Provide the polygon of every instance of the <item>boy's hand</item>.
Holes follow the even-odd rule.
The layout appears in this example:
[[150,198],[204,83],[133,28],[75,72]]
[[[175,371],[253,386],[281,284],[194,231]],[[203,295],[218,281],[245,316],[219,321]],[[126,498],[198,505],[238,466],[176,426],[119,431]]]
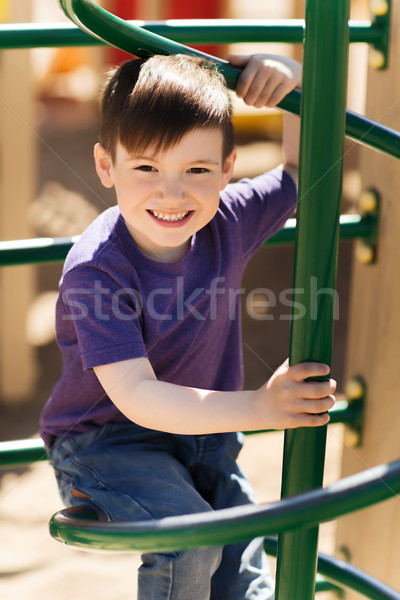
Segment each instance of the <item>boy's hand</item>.
[[321,363],[305,362],[289,367],[287,359],[275,372],[269,380],[255,394],[257,410],[261,411],[261,420],[268,424],[270,428],[279,429],[320,426],[328,423],[329,415],[325,412],[333,407],[335,400],[334,394],[336,387],[336,382],[332,379],[320,382],[304,380],[310,377],[328,376],[330,367]]
[[242,98],[246,104],[259,108],[267,106],[272,107],[279,103],[288,93],[301,84],[302,69],[301,65],[294,60],[288,57],[269,54],[257,54],[252,56],[234,55],[229,55],[228,60],[232,65],[243,69],[238,81],[236,88],[236,93],[238,97]]

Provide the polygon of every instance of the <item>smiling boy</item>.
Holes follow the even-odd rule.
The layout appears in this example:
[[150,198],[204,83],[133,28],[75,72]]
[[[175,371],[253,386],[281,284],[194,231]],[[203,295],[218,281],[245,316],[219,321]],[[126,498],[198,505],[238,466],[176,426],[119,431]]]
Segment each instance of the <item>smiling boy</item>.
[[[309,382],[308,377],[328,376],[329,367],[313,362],[289,367],[286,361],[259,390],[242,390],[240,311],[240,282],[246,264],[264,240],[278,230],[295,209],[298,123],[294,117],[287,117],[283,145],[285,165],[259,177],[228,185],[236,159],[229,97],[221,75],[202,59],[184,56],[154,57],[126,62],[112,76],[103,92],[100,135],[95,151],[96,170],[105,187],[115,187],[118,205],[104,212],[90,226],[66,258],[57,306],[57,338],[64,355],[63,374],[42,414],[41,428],[65,504],[87,504],[96,510],[100,518],[112,520],[148,520],[237,506],[255,501],[250,486],[235,462],[242,442],[236,431],[323,425],[330,419],[326,413],[334,404],[335,381]],[[169,553],[144,553],[139,571],[138,600],[265,600],[273,598],[273,584],[260,539],[228,546]],[[274,105],[301,81],[301,66],[286,57],[259,56],[230,58],[232,65],[244,67],[236,92],[254,106]]]
[[140,250],[148,257],[160,262],[173,263],[178,262],[188,250],[192,236],[210,222],[217,211],[219,204],[219,192],[225,188],[231,177],[236,155],[234,149],[224,161],[222,148],[223,140],[221,131],[214,127],[191,130],[176,144],[164,152],[154,153],[151,148],[138,153],[127,151],[121,144],[117,142],[115,161],[111,161],[108,153],[102,145],[97,144],[95,148],[95,158],[98,174],[105,187],[115,187],[119,208],[128,229]]

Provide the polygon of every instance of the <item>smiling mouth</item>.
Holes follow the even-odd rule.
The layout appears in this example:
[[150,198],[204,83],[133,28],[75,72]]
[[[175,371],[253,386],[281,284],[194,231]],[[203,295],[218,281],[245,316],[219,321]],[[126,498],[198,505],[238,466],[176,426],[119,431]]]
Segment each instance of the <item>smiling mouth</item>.
[[177,222],[185,220],[192,211],[183,211],[178,213],[172,214],[167,214],[154,210],[148,210],[149,213],[155,218],[160,221],[165,222]]

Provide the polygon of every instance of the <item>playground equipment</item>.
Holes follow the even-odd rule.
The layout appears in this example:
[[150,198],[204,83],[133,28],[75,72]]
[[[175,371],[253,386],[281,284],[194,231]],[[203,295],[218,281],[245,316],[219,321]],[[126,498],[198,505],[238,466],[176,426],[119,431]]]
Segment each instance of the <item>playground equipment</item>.
[[[165,520],[161,523],[95,523],[87,513],[68,508],[51,518],[51,532],[54,537],[72,545],[112,549],[170,550],[232,542],[273,533],[279,533],[276,599],[281,600],[312,599],[316,585],[318,524],[391,497],[400,490],[400,461],[345,479],[324,490],[320,489],[322,484],[326,429],[287,431],[285,440],[282,492],[283,500],[275,505],[234,509],[217,514]],[[314,276],[318,284],[318,321],[307,311],[304,319],[292,321],[290,361],[315,360],[330,363],[333,325],[332,297],[323,291],[335,287],[338,236],[349,224],[338,225],[344,133],[387,154],[400,158],[400,134],[345,110],[349,5],[348,0],[308,1],[304,31],[304,74],[301,107],[302,122],[298,222],[296,230],[295,289],[309,289],[307,282]],[[131,23],[125,23],[101,9],[92,0],[61,0],[61,7],[78,26],[95,37],[96,43],[109,42],[133,54],[164,53],[199,53]],[[45,240],[10,244],[0,247],[1,264],[20,264],[38,259],[61,260],[74,240]],[[331,558],[330,571],[323,557],[318,562],[319,570],[338,583],[359,591],[369,598],[400,598],[400,593]],[[350,29],[350,40],[364,31],[366,40],[375,43],[383,54],[382,67],[387,59],[388,12],[372,24]],[[45,458],[40,442],[0,446],[0,463],[21,462]],[[363,236],[373,245],[377,221],[370,217],[349,223],[358,236]],[[239,71],[215,58],[230,87],[234,87]],[[300,94],[293,92],[279,106],[291,112],[300,112]],[[349,417],[352,407],[343,410],[344,419],[360,418],[359,411]],[[63,30],[69,35],[74,31],[75,40],[84,40],[70,27]],[[299,24],[290,29],[290,36],[299,36]],[[281,28],[278,35],[289,36],[288,30]],[[292,229],[288,227],[280,236],[284,239]]]

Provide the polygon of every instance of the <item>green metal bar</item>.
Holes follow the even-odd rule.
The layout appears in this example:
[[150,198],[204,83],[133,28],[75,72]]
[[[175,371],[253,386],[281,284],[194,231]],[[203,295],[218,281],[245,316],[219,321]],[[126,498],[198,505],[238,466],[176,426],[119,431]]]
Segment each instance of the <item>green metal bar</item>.
[[315,594],[321,593],[332,592],[336,592],[336,598],[343,598],[343,592],[342,588],[334,583],[327,580],[317,573],[315,590]]
[[[345,131],[347,136],[364,145],[387,154],[396,158],[400,158],[400,132],[380,124],[366,117],[361,116],[351,111],[346,110],[346,124]],[[301,93],[295,89],[283,99],[277,106],[282,109],[295,114],[300,114]],[[223,66],[221,70],[223,73]]]
[[354,402],[350,402],[350,403],[345,400],[337,400],[335,406],[329,412],[330,418],[329,425],[341,423],[346,424],[351,424],[359,421],[363,413],[363,408],[361,403]]
[[9,468],[27,465],[40,461],[44,461],[48,459],[42,439],[26,439],[24,440],[20,440],[0,442],[0,469],[5,468]]
[[[27,465],[38,461],[47,460],[47,456],[42,439],[26,439],[0,442],[0,469],[15,466]],[[330,412],[330,424],[342,423],[349,424],[359,421],[360,415],[360,407],[355,404],[350,404],[346,401],[340,400],[336,402],[335,406]],[[249,435],[271,432],[276,430],[265,430],[256,432],[244,432]]]
[[[225,77],[228,86],[234,90],[240,70],[231,66],[227,62],[167,39],[124,21],[101,8],[91,0],[59,0],[60,5],[66,14],[82,29],[98,38],[133,54],[144,56],[157,52],[163,54],[179,53],[204,56],[215,62]],[[364,144],[396,157],[400,159],[400,133],[352,113],[348,113],[351,124],[349,136]],[[299,114],[300,110],[300,92],[293,91],[278,104],[278,108]]]
[[[166,38],[132,25],[103,9],[91,0],[59,0],[60,7],[71,20],[83,30],[97,38],[132,54],[145,57],[155,53],[168,55],[180,53],[204,57],[210,60],[216,60],[212,56],[170,40]],[[235,87],[240,70],[231,66],[228,62],[217,60],[218,64],[224,65],[224,75],[230,87]]]
[[[306,31],[304,47],[303,88],[300,153],[298,221],[295,256],[294,305],[298,296],[295,290],[303,288],[302,301],[306,308],[305,316],[292,322],[289,360],[291,364],[308,361],[331,363],[334,306],[332,294],[325,291],[335,289],[344,142],[348,45],[348,28],[349,0],[306,0]],[[275,600],[310,600],[314,598],[319,527],[311,528],[283,533],[279,536]],[[282,498],[322,486],[326,443],[326,426],[310,429],[286,430],[282,476]],[[317,311],[312,311],[313,301],[311,289],[311,282],[317,282]]]
[[74,237],[56,238],[41,238],[0,242],[0,267],[42,263],[60,262],[64,260],[71,248],[80,236],[72,236]]
[[[346,588],[355,591],[372,600],[400,600],[400,593],[382,582],[352,565],[342,560],[319,553],[317,566],[319,574],[324,576],[333,582],[330,588],[326,586],[327,581],[317,581],[316,586],[316,592],[332,590],[339,590]],[[277,552],[277,540],[273,537],[267,537],[264,542],[264,546],[267,553],[272,556],[276,556]]]
[[319,573],[343,587],[358,593],[371,600],[400,600],[400,592],[350,564],[338,559],[321,554],[319,554],[317,567]]
[[[377,227],[378,221],[376,217],[364,217],[360,215],[341,215],[339,220],[340,224],[339,236],[341,240],[362,239],[374,242],[377,240]],[[296,227],[296,219],[288,219],[283,228],[273,236],[265,242],[264,246],[282,246],[291,244],[295,241]],[[0,266],[1,264],[1,253],[0,255]],[[1,251],[1,243],[0,245],[0,253]]]
[[[140,27],[150,32],[183,44],[219,44],[255,42],[268,43],[302,43],[304,34],[304,20],[239,20],[227,19],[203,20],[173,20],[154,22],[148,22],[136,20],[127,21],[131,26]],[[104,45],[105,41],[95,38],[71,23],[55,23],[30,23],[4,24],[0,25],[0,49],[13,49],[47,47],[93,46]],[[382,44],[384,36],[380,27],[368,20],[349,20],[350,43],[366,43],[376,45]]]
[[[286,41],[279,33],[287,31],[285,23],[273,26],[263,25],[269,21],[251,22],[243,28],[242,22],[229,21],[229,25],[220,25],[218,21],[197,21],[193,23],[182,21],[163,23],[146,23],[142,21],[125,21],[117,20],[125,24],[125,34],[129,40],[129,52],[142,54],[135,41],[139,32],[142,39],[147,34],[157,34],[152,40],[154,44],[151,48],[153,52],[163,52],[158,45],[159,36],[163,35],[177,42],[204,43],[223,43],[245,41],[248,35],[250,41]],[[11,48],[49,47],[79,45],[98,45],[112,42],[109,38],[107,26],[112,28],[113,18],[112,14],[104,32],[104,22],[102,31],[105,35],[104,39],[99,39],[71,24],[52,23],[48,24],[17,24],[0,26],[0,49]],[[381,151],[400,158],[400,133],[348,111],[347,134],[354,139]],[[366,21],[356,23],[351,30],[354,42],[366,42],[378,45],[383,43],[385,35],[382,29]],[[300,108],[300,95],[293,92],[278,105],[282,109],[299,114]],[[227,70],[227,62],[213,58],[219,64],[222,72],[227,76],[230,87],[234,88],[240,71],[231,67]],[[301,41],[304,31],[303,21],[299,21],[293,27],[295,41]],[[170,52],[197,52],[176,44],[175,47],[170,47]],[[216,37],[208,37],[205,25],[197,25],[206,23]],[[264,29],[271,37],[266,40],[262,33]],[[114,42],[119,46],[118,35]],[[124,49],[128,48],[124,42]]]
[[[166,518],[161,520],[132,522],[94,522],[76,513],[76,508],[62,510],[54,515],[50,522],[50,533],[56,539],[77,547],[117,551],[136,551],[163,552],[218,545],[224,545],[294,529],[300,526],[307,528],[320,523],[333,520],[341,516],[367,507],[390,498],[395,498],[400,491],[400,460],[391,463],[383,464],[343,479],[324,489],[317,489],[273,503],[258,506],[248,505],[207,513]],[[300,598],[305,600],[305,596],[295,595],[291,599]],[[286,576],[290,577],[289,571]]]
[[399,159],[400,157],[400,133],[392,129],[377,123],[370,119],[361,116],[347,109],[346,114],[346,135],[360,143]]
[[[80,236],[61,238],[41,238],[0,242],[0,267],[27,264],[62,262],[71,248]],[[373,217],[364,218],[359,215],[341,215],[340,220],[340,239],[345,240],[361,238],[375,243],[377,235],[377,219]],[[292,244],[295,238],[296,219],[289,219],[282,230],[269,239],[264,245],[268,246],[280,246]]]

